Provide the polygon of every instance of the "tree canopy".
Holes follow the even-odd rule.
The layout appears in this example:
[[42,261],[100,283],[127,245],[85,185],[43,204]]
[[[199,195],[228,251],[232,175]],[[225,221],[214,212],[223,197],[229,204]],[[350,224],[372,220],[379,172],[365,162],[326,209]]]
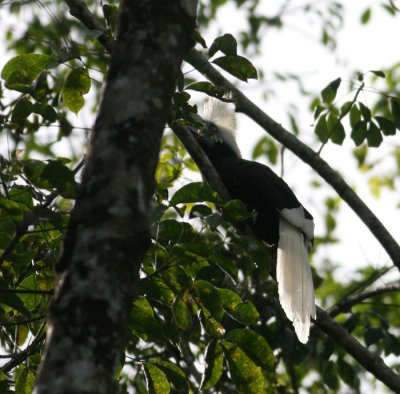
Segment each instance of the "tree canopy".
[[[263,42],[271,30],[283,35],[288,26],[287,15],[295,15],[306,24],[312,18],[318,42],[335,53],[345,17],[345,2],[329,0],[325,2],[280,0],[273,8],[264,1],[136,1],[49,0],[5,1],[0,1],[1,18],[6,22],[0,39],[8,61],[1,61],[0,120],[0,391],[6,393],[81,393],[298,393],[363,392],[367,389],[399,392],[400,318],[400,246],[373,210],[361,199],[338,164],[323,157],[328,146],[336,146],[336,157],[353,157],[355,165],[349,170],[365,178],[372,195],[384,206],[387,193],[392,193],[398,207],[400,164],[400,61],[377,70],[353,70],[352,75],[331,75],[331,81],[315,91],[308,87],[294,65],[290,72],[274,72],[275,84],[269,85],[269,71],[259,66]],[[295,154],[304,169],[311,169],[303,183],[309,194],[318,196],[319,206],[310,209],[319,222],[311,259],[319,309],[307,345],[301,344],[280,307],[274,277],[275,257],[269,246],[257,240],[245,225],[253,216],[240,200],[230,200],[219,178],[186,128],[199,125],[199,103],[209,97],[225,101],[232,109],[256,123],[266,132],[252,147],[252,157],[284,171],[287,157]],[[346,250],[347,260],[338,260],[331,250],[342,242],[337,223],[345,202],[357,215],[388,256],[384,264],[373,260],[346,278],[336,275],[338,266],[351,266],[352,253]],[[313,120],[312,129],[306,128],[288,98],[284,120],[261,110],[274,100],[275,90],[289,81],[296,83],[299,98],[310,110],[301,116]],[[360,13],[359,21],[366,29],[378,8],[397,19],[400,11],[395,1],[382,1],[380,5],[368,6]],[[221,31],[219,18],[234,9],[244,22],[227,31]],[[266,103],[250,101],[246,83],[263,89]]]

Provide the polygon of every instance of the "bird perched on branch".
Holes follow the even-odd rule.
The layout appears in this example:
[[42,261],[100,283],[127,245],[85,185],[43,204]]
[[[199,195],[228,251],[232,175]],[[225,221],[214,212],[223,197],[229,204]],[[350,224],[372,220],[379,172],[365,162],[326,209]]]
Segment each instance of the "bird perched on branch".
[[250,211],[255,210],[257,214],[253,227],[254,232],[257,237],[271,245],[277,245],[277,263],[276,272],[280,303],[288,319],[292,322],[298,338],[302,343],[306,343],[309,336],[311,318],[316,318],[316,312],[313,283],[308,253],[312,245],[314,229],[313,217],[300,203],[288,185],[268,167],[259,163],[242,159],[235,138],[235,114],[219,101],[210,99],[206,101],[203,115],[205,122],[203,128],[193,133],[215,168],[226,187],[232,198],[242,200]]

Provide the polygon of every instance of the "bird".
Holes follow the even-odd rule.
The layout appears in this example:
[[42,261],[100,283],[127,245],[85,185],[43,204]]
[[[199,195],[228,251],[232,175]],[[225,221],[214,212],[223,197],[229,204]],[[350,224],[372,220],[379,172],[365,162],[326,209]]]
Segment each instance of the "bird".
[[241,200],[246,206],[248,210],[257,212],[252,227],[255,236],[269,245],[275,245],[277,250],[276,255],[276,277],[278,285],[278,295],[281,306],[287,317],[291,321],[299,341],[304,344],[308,341],[311,323],[311,318],[316,319],[316,311],[314,289],[311,267],[308,255],[313,243],[314,233],[314,224],[312,215],[304,208],[286,182],[267,166],[258,162],[243,159],[236,141],[236,130],[235,113],[223,103],[216,99],[208,99],[205,103],[202,115],[203,121],[202,126],[191,130],[199,144],[211,162],[232,198]]

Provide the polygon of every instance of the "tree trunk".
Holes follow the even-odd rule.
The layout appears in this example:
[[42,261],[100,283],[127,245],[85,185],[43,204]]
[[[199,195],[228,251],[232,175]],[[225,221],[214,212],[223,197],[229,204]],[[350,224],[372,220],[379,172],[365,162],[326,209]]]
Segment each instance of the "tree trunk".
[[116,368],[124,352],[132,293],[139,274],[140,262],[150,243],[148,219],[148,203],[154,189],[154,174],[159,152],[161,138],[166,121],[170,117],[171,97],[174,91],[176,76],[184,55],[191,46],[195,20],[196,0],[144,1],[125,0],[121,6],[118,34],[112,54],[103,98],[94,128],[91,147],[75,207],[72,213],[63,253],[57,266],[58,284],[50,314],[46,352],[43,358],[35,389],[36,394],[112,393],[116,391],[115,376]]

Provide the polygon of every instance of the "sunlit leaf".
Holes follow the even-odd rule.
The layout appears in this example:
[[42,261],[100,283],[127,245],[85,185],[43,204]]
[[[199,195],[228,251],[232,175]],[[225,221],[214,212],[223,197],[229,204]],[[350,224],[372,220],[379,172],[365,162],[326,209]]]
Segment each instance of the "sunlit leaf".
[[177,325],[180,329],[185,330],[189,329],[192,325],[192,316],[190,308],[191,298],[190,300],[190,295],[186,290],[178,293],[175,298],[172,305],[172,310],[175,321]]
[[208,345],[205,354],[205,362],[206,366],[203,374],[200,388],[203,390],[206,390],[214,386],[220,379],[222,375],[223,371],[223,367],[224,355],[221,346],[219,342],[215,340],[211,340]]
[[74,69],[69,73],[65,81],[61,92],[63,100],[66,106],[74,113],[78,113],[83,106],[85,102],[83,96],[89,92],[91,85],[91,81],[89,75],[88,69],[83,67]]
[[229,371],[236,386],[238,393],[243,394],[262,394],[266,393],[266,382],[263,374],[261,368],[254,363],[238,345],[227,341],[223,341],[222,345],[225,357],[227,359]]
[[170,386],[167,378],[164,372],[159,368],[153,364],[149,362],[144,364],[144,370],[146,379],[147,389],[148,394],[168,394],[170,391]]
[[29,84],[35,80],[55,59],[53,56],[42,54],[36,54],[33,53],[29,54],[25,54],[19,55],[9,60],[2,69],[1,76],[6,82],[6,86],[11,83],[18,83]]
[[188,381],[184,373],[180,367],[170,362],[159,359],[151,359],[150,362],[154,365],[158,367],[166,376],[169,382],[173,384],[179,394],[189,394],[189,386]]

